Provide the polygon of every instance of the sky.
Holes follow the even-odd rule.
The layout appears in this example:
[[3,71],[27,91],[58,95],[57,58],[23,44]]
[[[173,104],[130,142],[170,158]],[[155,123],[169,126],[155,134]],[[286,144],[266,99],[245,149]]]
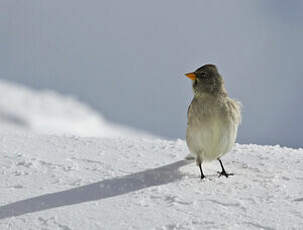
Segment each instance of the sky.
[[0,78],[24,84],[37,89],[51,89],[68,95],[72,95],[91,106],[105,116],[110,121],[147,131],[153,134],[172,139],[185,137],[187,108],[192,98],[191,82],[183,75],[207,63],[215,63],[224,79],[230,96],[241,101],[243,105],[243,122],[239,128],[238,143],[277,144],[295,147],[303,147],[302,75],[303,37],[303,2],[299,0],[289,1],[253,1],[233,0],[229,1],[189,0],[146,1],[138,0],[121,1],[79,0],[54,0],[50,1],[32,0],[1,0],[0,8]]

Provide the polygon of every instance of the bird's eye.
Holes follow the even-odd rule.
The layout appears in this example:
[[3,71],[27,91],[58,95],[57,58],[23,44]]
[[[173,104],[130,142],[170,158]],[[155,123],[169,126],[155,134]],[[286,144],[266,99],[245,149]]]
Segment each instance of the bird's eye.
[[206,75],[206,72],[202,72],[199,74],[203,77],[207,76]]

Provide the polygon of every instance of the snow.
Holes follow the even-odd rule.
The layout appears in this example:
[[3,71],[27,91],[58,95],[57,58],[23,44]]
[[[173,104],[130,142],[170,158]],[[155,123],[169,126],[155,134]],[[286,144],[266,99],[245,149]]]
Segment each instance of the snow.
[[64,96],[49,90],[34,90],[2,80],[0,80],[0,121],[2,126],[3,124],[13,126],[20,129],[33,131],[38,133],[49,134],[88,136],[108,137],[131,136],[135,136],[139,135],[149,138],[153,138],[153,136],[144,132],[112,124],[108,122],[99,114],[89,107],[70,96]]
[[[0,104],[1,113],[0,138],[0,229],[48,229],[75,230],[90,229],[204,229],[303,229],[303,170],[302,165],[303,149],[294,149],[278,146],[242,145],[236,144],[231,152],[222,158],[226,170],[236,174],[228,178],[218,177],[217,173],[220,169],[219,162],[211,162],[204,165],[206,180],[199,180],[199,170],[193,161],[183,160],[188,153],[184,140],[169,141],[157,138],[150,138],[139,132],[132,130],[132,135],[124,128],[110,124],[94,111],[73,99],[52,92],[39,92],[2,82],[0,83],[0,92],[8,96],[7,100],[2,97]],[[72,125],[79,122],[71,133],[67,132]],[[48,120],[53,121],[54,127],[46,124]],[[86,124],[90,131],[86,134]],[[96,125],[89,126],[90,122]]]

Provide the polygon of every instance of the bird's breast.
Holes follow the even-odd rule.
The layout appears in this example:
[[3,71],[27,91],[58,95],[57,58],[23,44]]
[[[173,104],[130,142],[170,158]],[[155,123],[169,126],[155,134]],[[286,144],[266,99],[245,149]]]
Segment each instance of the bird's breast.
[[220,110],[213,107],[208,109],[203,107],[191,106],[188,115],[188,124],[186,136],[186,141],[190,151],[195,154],[201,156],[202,160],[212,160],[217,158],[229,151],[232,147],[236,137],[237,131],[237,124],[236,124],[223,113]]

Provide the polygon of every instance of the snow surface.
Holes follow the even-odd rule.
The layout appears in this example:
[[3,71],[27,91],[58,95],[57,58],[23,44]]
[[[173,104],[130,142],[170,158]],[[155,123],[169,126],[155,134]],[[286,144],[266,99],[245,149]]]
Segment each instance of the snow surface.
[[[2,96],[0,106],[2,112],[0,125],[0,229],[58,229],[62,230],[105,229],[234,229],[303,229],[303,149],[293,149],[277,146],[242,145],[236,144],[232,151],[222,159],[227,171],[236,174],[229,178],[218,177],[216,172],[220,169],[219,162],[212,162],[204,165],[204,171],[207,178],[201,182],[199,178],[199,170],[193,161],[182,160],[189,153],[183,140],[170,141],[146,137],[140,133],[119,131],[119,127],[110,125],[92,110],[73,99],[63,97],[53,93],[39,93],[21,87],[17,91],[15,86],[1,82],[0,89]],[[74,125],[76,126],[69,135],[63,135]],[[92,131],[85,136],[86,124]],[[53,121],[54,127],[46,122]],[[4,93],[9,96],[4,99]],[[90,126],[90,121],[96,125]]]

